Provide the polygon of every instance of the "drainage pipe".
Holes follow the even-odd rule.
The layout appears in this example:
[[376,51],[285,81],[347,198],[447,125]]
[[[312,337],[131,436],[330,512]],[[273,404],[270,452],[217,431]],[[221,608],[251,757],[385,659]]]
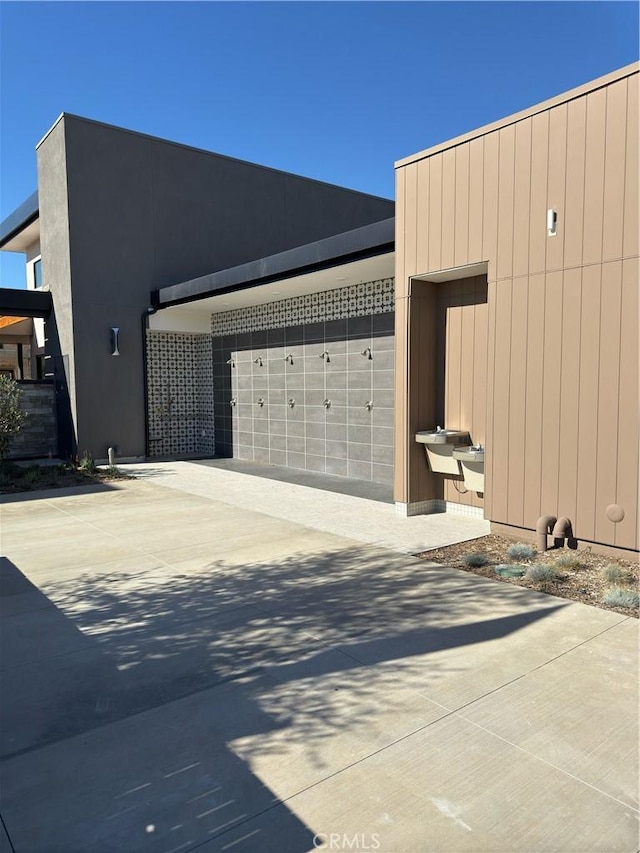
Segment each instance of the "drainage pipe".
[[554,544],[558,547],[564,544],[564,541],[573,539],[573,535],[571,522],[567,517],[562,517],[557,520],[553,528],[552,535],[554,539]]
[[556,517],[551,515],[546,515],[539,518],[536,525],[536,531],[538,538],[537,542],[538,546],[538,551],[543,552],[547,551],[548,543],[547,534],[551,534],[557,521]]
[[158,306],[147,307],[141,314],[142,338],[142,353],[143,375],[144,417],[145,445],[145,458],[149,459],[150,445],[149,415],[148,410],[149,395],[148,392],[148,370],[147,347],[147,334],[149,317],[158,311]]

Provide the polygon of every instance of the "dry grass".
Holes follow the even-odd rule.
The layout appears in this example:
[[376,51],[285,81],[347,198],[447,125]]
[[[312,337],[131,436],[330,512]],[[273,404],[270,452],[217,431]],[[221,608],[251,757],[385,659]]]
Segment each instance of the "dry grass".
[[[495,580],[533,589],[623,614],[638,617],[638,609],[604,604],[603,597],[613,584],[608,578],[613,575],[611,565],[620,569],[618,576],[627,579],[628,590],[637,590],[640,585],[640,565],[635,562],[597,555],[589,550],[571,551],[567,549],[551,550],[535,556],[531,562],[531,566],[548,566],[557,569],[557,580],[535,581],[526,576],[515,578],[502,578],[496,575],[494,566],[511,562],[507,550],[514,544],[512,539],[491,534],[482,538],[422,553],[417,556],[429,561],[439,563]],[[465,565],[465,556],[484,553],[488,559],[488,564],[482,567]]]

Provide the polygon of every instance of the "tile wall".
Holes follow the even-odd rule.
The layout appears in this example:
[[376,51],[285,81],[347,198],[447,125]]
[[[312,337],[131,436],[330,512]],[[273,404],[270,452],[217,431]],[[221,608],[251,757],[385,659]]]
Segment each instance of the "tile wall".
[[214,417],[212,343],[211,335],[168,332],[148,330],[146,339],[149,435],[149,456],[215,455],[214,432]]
[[393,278],[214,315],[212,319],[213,343],[213,379],[216,399],[215,422],[216,454],[254,461],[390,484],[393,477],[394,307]]

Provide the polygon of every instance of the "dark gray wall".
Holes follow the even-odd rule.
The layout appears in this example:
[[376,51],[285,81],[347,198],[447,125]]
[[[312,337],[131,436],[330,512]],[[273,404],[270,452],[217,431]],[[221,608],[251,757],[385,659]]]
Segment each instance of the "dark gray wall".
[[[385,313],[289,327],[213,337],[213,361],[216,417],[215,428],[217,455],[389,484],[393,482],[394,313]],[[326,350],[329,354],[329,362],[319,356]],[[372,358],[361,355],[368,347]],[[326,399],[331,402],[328,408],[322,403]],[[284,360],[291,353],[292,362]],[[288,400],[296,400],[292,408]]]
[[8,453],[9,459],[56,457],[58,453],[54,386],[52,382],[29,382],[19,383],[20,391],[20,408],[27,413],[27,417],[20,430],[12,439]]
[[[149,303],[150,290],[255,259],[394,215],[392,202],[188,148],[75,117],[65,116],[39,147],[40,191],[44,197],[60,194],[60,144],[65,151],[70,252],[73,346],[69,346],[67,320],[61,332],[70,360],[70,389],[75,407],[78,448],[90,450],[97,457],[105,456],[108,445],[116,444],[123,457],[144,454],[144,386],[140,316]],[[64,219],[64,205],[42,204],[43,229],[64,239],[44,218]],[[109,327],[120,327],[121,357],[110,357]],[[60,260],[65,252],[49,240],[47,249]]]
[[38,151],[38,171],[40,226],[43,282],[51,292],[53,309],[46,322],[45,375],[54,380],[59,434],[58,451],[64,458],[75,455],[77,449],[76,384],[74,352],[74,318],[70,253],[65,133],[63,123],[59,121],[47,136]]

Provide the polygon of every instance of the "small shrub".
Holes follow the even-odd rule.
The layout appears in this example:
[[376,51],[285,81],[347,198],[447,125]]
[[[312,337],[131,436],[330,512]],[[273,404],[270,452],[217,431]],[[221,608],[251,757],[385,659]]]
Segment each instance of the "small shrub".
[[507,548],[507,556],[512,560],[531,560],[536,554],[536,549],[531,545],[524,543],[515,543]]
[[568,552],[557,557],[554,562],[555,566],[561,569],[578,569],[582,564],[578,554]]
[[636,590],[617,587],[612,587],[605,592],[603,596],[603,601],[606,605],[628,608],[638,608],[640,605],[640,593]]
[[628,571],[618,564],[613,563],[606,566],[603,571],[604,576],[607,582],[616,585],[622,585],[630,583],[632,579]]
[[41,477],[41,470],[39,466],[36,465],[28,467],[24,476],[26,481],[30,484],[34,484],[40,481]]
[[20,466],[13,462],[5,460],[5,461],[0,462],[0,470],[5,477],[9,479],[21,479],[24,477],[26,470],[24,467]]
[[464,564],[469,567],[482,567],[488,565],[489,560],[486,554],[482,552],[476,552],[468,554],[464,557]]
[[78,466],[80,469],[89,473],[94,473],[96,470],[96,466],[93,457],[89,451],[85,450],[85,451],[80,461]]
[[0,461],[5,459],[8,448],[13,438],[20,430],[27,416],[21,408],[19,403],[21,392],[17,383],[12,379],[6,376],[0,376]]
[[555,566],[548,564],[536,564],[528,567],[526,571],[526,577],[530,580],[536,583],[541,583],[546,584],[558,580],[559,576]]

